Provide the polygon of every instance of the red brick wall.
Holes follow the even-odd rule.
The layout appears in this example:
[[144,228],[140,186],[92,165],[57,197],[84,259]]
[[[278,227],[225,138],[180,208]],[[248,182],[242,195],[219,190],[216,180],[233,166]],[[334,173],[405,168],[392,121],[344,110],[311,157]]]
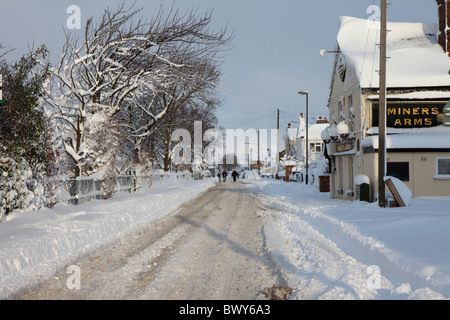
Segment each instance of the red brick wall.
[[439,28],[438,36],[438,40],[443,48],[448,54],[450,56],[450,0],[436,0],[438,7],[438,23],[439,21],[438,30]]

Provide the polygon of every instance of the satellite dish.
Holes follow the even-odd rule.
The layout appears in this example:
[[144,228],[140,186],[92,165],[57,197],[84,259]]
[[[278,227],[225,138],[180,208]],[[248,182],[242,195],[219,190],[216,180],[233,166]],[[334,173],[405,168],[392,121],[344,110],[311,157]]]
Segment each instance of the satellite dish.
[[[320,56],[323,57],[327,51],[327,50],[322,49],[321,51],[320,49]],[[450,69],[449,72],[450,74]]]

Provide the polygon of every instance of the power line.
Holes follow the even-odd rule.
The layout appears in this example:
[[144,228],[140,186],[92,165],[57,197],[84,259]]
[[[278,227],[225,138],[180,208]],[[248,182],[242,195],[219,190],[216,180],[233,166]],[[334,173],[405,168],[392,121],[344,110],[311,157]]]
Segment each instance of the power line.
[[265,117],[269,117],[267,116],[272,115],[276,113],[276,111],[274,111],[270,113],[259,117],[248,121],[238,125],[237,127],[240,127],[252,122],[259,120]]

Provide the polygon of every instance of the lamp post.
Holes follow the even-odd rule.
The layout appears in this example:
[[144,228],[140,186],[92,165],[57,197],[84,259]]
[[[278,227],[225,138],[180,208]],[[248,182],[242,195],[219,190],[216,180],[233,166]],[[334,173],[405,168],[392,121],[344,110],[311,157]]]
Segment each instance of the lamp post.
[[299,91],[298,94],[307,96],[306,97],[306,162],[305,160],[306,163],[305,168],[306,166],[306,171],[305,184],[308,185],[308,175],[309,163],[308,165],[309,160],[308,156],[309,144],[308,134],[309,130],[308,125],[308,108],[309,92],[307,91]]

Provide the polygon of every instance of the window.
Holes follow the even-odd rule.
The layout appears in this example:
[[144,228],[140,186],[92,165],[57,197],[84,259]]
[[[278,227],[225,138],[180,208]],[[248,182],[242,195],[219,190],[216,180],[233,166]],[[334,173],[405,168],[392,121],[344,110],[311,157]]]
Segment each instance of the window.
[[391,176],[396,178],[402,181],[409,181],[409,162],[388,162],[387,165],[387,176]]
[[343,112],[343,101],[339,101],[338,103],[339,117],[340,120],[338,121],[343,121],[345,120]]
[[378,127],[379,125],[379,104],[377,103],[372,103],[372,127]]
[[436,158],[436,174],[435,178],[438,179],[450,179],[450,158]]
[[315,151],[319,153],[323,152],[322,151],[322,145],[324,144],[320,143],[316,143],[316,147]]
[[347,119],[349,120],[348,123],[350,130],[350,132],[353,132],[354,130],[354,115],[353,104],[353,100],[352,96],[349,96],[348,99],[348,105],[349,103],[348,110],[348,115]]
[[317,143],[310,143],[309,151],[314,152],[321,153],[323,149],[323,143],[319,143],[315,142]]

